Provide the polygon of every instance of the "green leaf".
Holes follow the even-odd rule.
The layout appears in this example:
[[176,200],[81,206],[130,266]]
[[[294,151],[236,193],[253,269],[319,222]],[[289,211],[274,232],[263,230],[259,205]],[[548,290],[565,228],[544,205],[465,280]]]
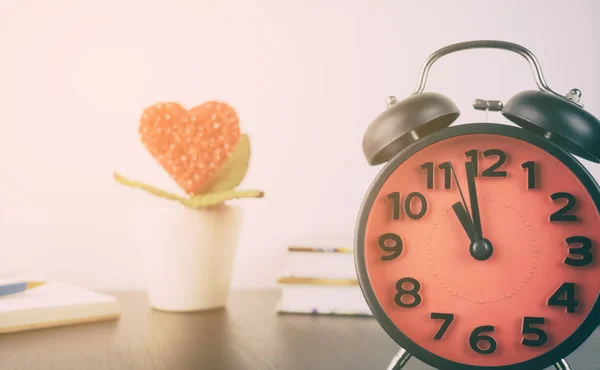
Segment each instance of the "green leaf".
[[198,195],[186,200],[181,203],[186,206],[192,208],[198,208],[211,206],[219,204],[229,200],[244,198],[261,198],[264,196],[264,192],[257,190],[246,190],[242,191],[228,190],[224,191]]
[[244,179],[248,170],[250,154],[250,141],[247,135],[243,134],[242,133],[231,156],[216,173],[213,178],[208,181],[206,185],[200,190],[200,194],[213,193],[233,189],[238,186]]
[[176,201],[189,208],[201,208],[220,204],[228,200],[231,200],[245,198],[260,198],[264,197],[264,192],[257,190],[242,190],[244,191],[228,190],[208,193],[195,196],[187,199],[140,182],[128,179],[116,173],[113,174],[116,181],[126,186],[137,188],[139,188],[153,195],[166,199]]
[[139,188],[143,190],[159,197],[171,200],[182,202],[187,200],[187,199],[165,191],[156,188],[137,181],[131,180],[124,177],[116,173],[112,173],[116,181],[126,186],[132,187]]

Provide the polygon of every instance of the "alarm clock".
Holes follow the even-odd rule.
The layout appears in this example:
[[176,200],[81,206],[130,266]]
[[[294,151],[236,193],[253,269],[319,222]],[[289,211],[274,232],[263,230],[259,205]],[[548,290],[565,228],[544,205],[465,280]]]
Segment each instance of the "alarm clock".
[[[387,109],[368,126],[363,141],[363,151],[369,166],[385,164],[368,189],[359,212],[355,235],[355,264],[361,290],[373,315],[383,329],[401,348],[394,369],[400,369],[412,355],[435,368],[446,370],[519,369],[569,368],[565,358],[582,344],[598,326],[600,317],[600,187],[576,156],[600,164],[600,121],[582,108],[580,91],[575,88],[563,97],[548,87],[537,59],[528,49],[513,43],[494,40],[478,40],[449,45],[435,52],[425,62],[418,85],[412,95],[401,101],[389,96]],[[519,93],[506,102],[476,99],[474,109],[501,113],[510,123],[468,123],[453,125],[461,111],[447,96],[434,92],[424,92],[428,71],[436,60],[449,53],[476,48],[501,49],[517,53],[529,61],[538,89]]]

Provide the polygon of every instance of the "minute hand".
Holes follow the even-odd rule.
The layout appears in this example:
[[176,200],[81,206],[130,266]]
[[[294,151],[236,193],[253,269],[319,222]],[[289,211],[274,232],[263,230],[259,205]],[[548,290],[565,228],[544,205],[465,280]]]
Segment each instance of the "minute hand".
[[474,167],[472,162],[467,162],[465,165],[466,169],[469,194],[471,209],[471,213],[474,225],[476,235],[479,240],[483,239],[482,227],[481,222],[479,208],[476,186],[475,180],[475,176]]

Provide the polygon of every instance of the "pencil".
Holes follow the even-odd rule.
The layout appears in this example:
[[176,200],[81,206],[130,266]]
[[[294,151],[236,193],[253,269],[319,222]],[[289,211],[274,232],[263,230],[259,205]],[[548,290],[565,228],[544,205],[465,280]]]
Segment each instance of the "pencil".
[[0,285],[0,297],[3,296],[21,292],[41,286],[47,283],[46,282],[36,281],[27,281],[25,282],[20,282],[3,285]]

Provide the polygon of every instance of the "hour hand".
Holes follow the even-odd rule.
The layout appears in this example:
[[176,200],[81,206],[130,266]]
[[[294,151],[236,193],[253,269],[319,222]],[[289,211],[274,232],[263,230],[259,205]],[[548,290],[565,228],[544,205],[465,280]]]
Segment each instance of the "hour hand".
[[452,207],[464,230],[472,243],[476,241],[477,239],[466,210],[461,202],[457,202],[452,205]]

